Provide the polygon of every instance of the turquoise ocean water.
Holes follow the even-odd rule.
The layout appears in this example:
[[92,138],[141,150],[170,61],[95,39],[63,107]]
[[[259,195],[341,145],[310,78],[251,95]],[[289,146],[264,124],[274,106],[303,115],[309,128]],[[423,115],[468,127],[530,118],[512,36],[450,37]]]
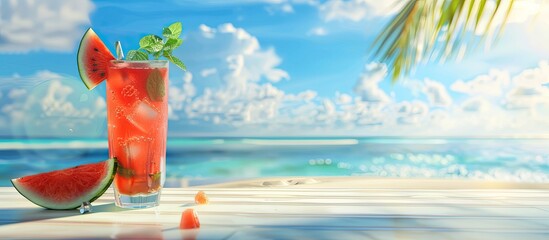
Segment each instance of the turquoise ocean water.
[[[167,186],[177,186],[194,185],[260,177],[281,176],[363,176],[382,177],[449,178],[482,179],[521,182],[549,182],[549,139],[516,139],[418,138],[177,138],[168,140],[167,159]],[[107,143],[105,139],[0,139],[0,186],[10,186],[9,179],[35,173],[70,167],[75,165],[100,161],[108,157]]]

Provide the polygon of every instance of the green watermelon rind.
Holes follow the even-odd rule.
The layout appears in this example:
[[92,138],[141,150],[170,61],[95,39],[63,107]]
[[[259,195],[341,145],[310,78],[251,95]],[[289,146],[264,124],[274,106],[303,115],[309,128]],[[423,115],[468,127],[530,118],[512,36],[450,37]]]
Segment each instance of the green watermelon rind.
[[37,205],[48,209],[57,210],[65,210],[74,209],[80,206],[84,202],[93,202],[105,193],[112,183],[114,179],[118,165],[118,162],[116,158],[111,158],[105,161],[108,163],[108,169],[104,178],[98,185],[96,188],[92,189],[85,194],[81,197],[74,201],[69,203],[56,204],[52,202],[43,201],[40,196],[37,196],[31,192],[26,190],[24,187],[20,186],[17,182],[18,179],[11,179],[11,183],[19,193],[33,203]]
[[103,79],[102,81],[95,83],[86,75],[87,70],[86,72],[85,64],[86,60],[84,55],[86,48],[87,50],[87,45],[92,41],[88,41],[86,40],[94,35],[97,36],[97,35],[92,28],[88,28],[88,29],[83,36],[79,44],[78,52],[77,55],[77,59],[78,71],[82,81],[84,83],[88,90],[92,90],[93,89],[103,81],[105,80]]
[[87,45],[88,41],[85,41],[86,37],[87,38],[90,31],[94,33],[93,29],[92,28],[88,28],[88,29],[83,36],[79,44],[78,52],[77,55],[77,59],[78,71],[82,81],[89,90],[93,89],[96,86],[91,86],[92,81],[88,78],[86,74],[86,70],[84,66],[84,58],[84,52],[86,48],[82,46],[85,44]]

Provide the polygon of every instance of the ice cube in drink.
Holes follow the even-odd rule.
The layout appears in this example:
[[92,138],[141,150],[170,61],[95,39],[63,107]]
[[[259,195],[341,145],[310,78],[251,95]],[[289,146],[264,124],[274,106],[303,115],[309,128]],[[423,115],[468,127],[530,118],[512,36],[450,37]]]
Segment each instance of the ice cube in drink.
[[130,123],[134,125],[137,128],[144,132],[150,131],[159,116],[159,111],[153,106],[151,106],[150,102],[146,100],[138,100],[132,107],[129,114],[126,117]]

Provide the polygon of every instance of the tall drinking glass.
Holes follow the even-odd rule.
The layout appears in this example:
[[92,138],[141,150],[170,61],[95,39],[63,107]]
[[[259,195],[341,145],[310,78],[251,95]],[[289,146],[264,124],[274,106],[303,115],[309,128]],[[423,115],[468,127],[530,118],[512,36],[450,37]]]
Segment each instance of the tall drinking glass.
[[125,208],[145,208],[159,205],[161,189],[165,180],[165,163],[167,134],[168,96],[168,62],[160,60],[150,61],[130,61],[112,60],[108,69],[107,90],[107,113],[109,152],[110,157],[116,157],[118,161],[118,170],[114,180],[115,200],[117,206]]

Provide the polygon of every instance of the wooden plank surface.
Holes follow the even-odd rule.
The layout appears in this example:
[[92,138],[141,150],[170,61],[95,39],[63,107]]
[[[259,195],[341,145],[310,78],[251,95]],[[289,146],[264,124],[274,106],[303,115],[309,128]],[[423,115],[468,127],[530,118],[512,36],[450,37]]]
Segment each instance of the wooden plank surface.
[[[133,210],[120,209],[114,206],[112,189],[93,203],[93,212],[81,215],[78,210],[62,211],[44,210],[30,203],[10,187],[0,188],[0,239],[145,239],[316,239],[549,239],[549,190],[542,188],[520,188],[506,187],[460,188],[446,189],[417,184],[413,187],[365,187],[358,184],[342,184],[337,187],[327,181],[326,185],[320,184],[289,186],[249,187],[254,185],[239,184],[237,188],[229,184],[224,187],[217,186],[181,188],[166,188],[163,192],[161,206],[149,209]],[[178,229],[181,213],[188,208],[194,208],[199,215],[202,227],[194,231]],[[194,205],[194,196],[198,190],[204,190],[210,198],[210,205]]]

